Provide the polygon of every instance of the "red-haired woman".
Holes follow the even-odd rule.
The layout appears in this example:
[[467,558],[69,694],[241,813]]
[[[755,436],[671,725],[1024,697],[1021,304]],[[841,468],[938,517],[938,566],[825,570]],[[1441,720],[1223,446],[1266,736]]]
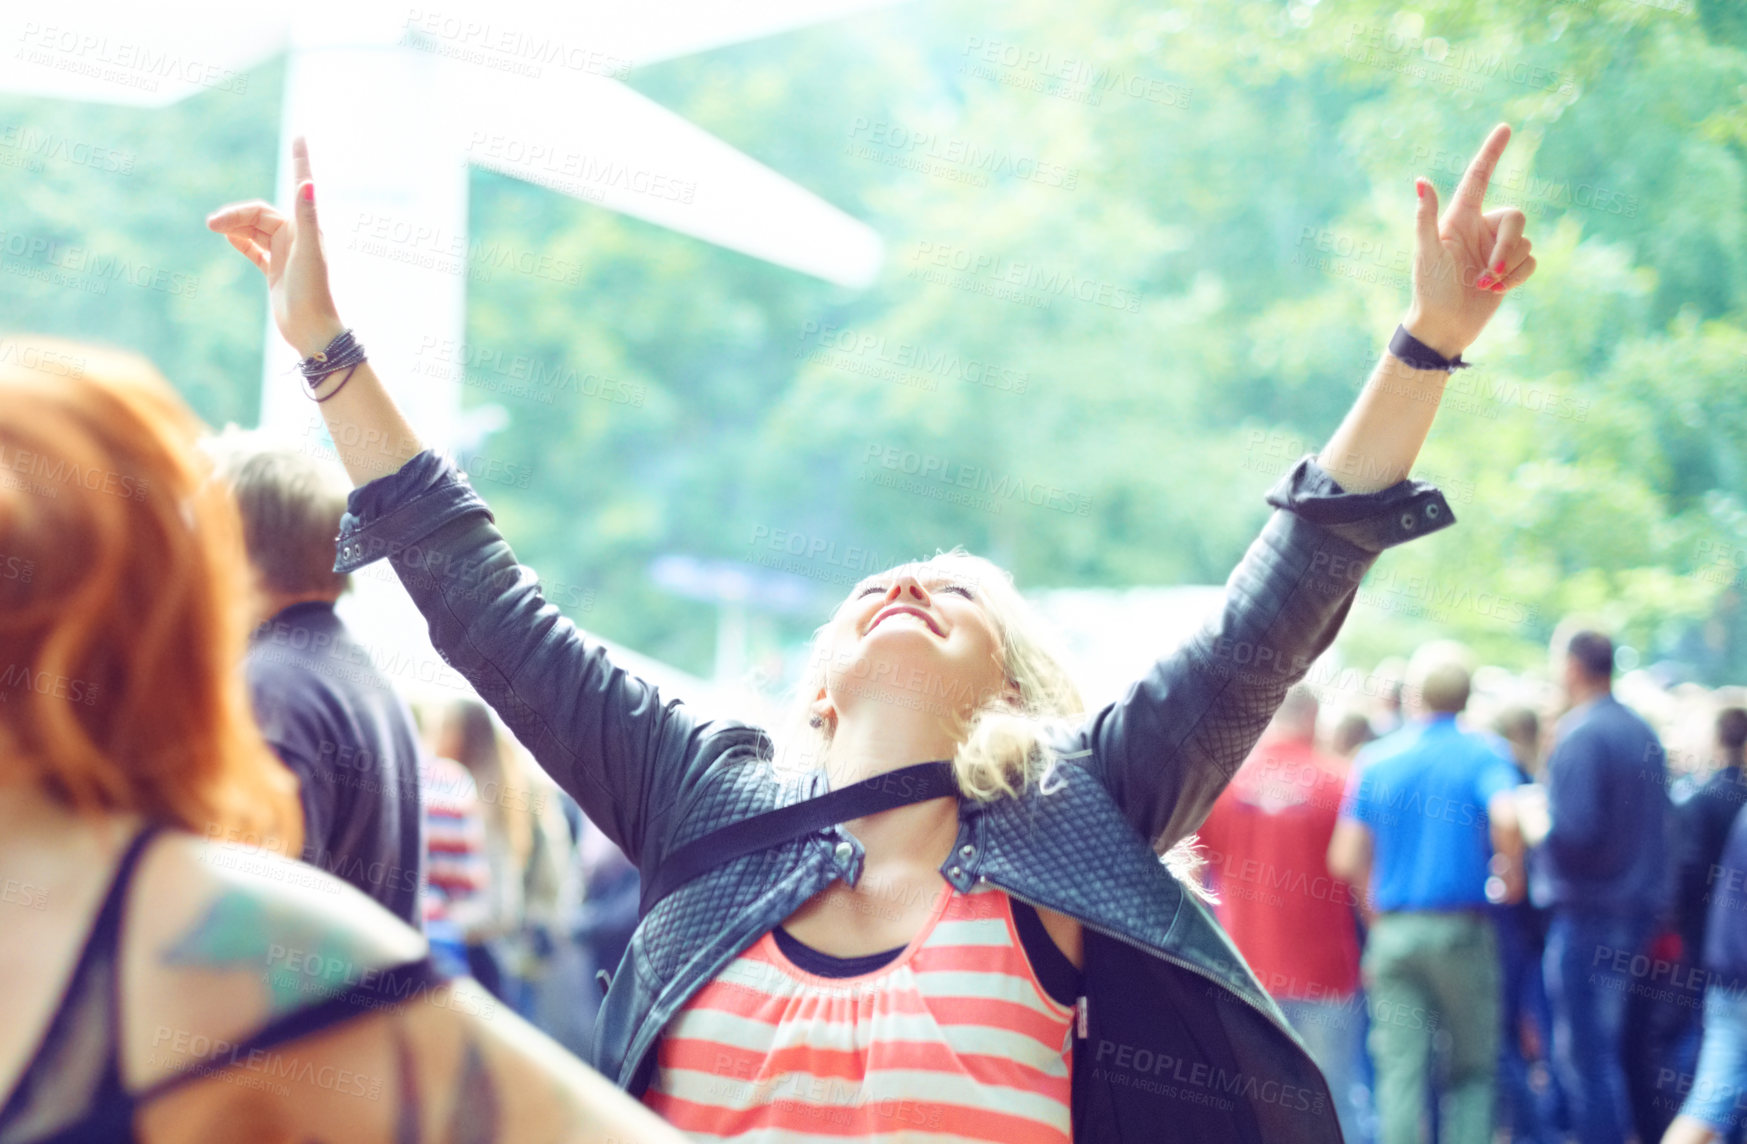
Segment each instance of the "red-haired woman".
[[199,424],[143,360],[89,347],[14,337],[0,376],[0,1144],[217,1141],[679,1141],[671,1129],[491,1000],[470,980],[444,981],[431,970],[424,939],[346,883],[279,855],[297,853],[302,829],[294,782],[256,731],[242,685],[248,574],[236,509],[194,446]]

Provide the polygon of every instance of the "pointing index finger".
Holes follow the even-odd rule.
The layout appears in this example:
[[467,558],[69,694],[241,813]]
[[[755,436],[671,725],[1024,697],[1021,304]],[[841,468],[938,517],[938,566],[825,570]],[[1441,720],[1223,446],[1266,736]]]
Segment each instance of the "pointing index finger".
[[1468,167],[1454,195],[1453,203],[1469,205],[1476,211],[1480,209],[1492,174],[1511,136],[1511,128],[1502,122],[1493,129]]
[[306,139],[300,135],[293,139],[292,148],[294,171],[294,186],[300,186],[303,182],[312,180],[312,175]]

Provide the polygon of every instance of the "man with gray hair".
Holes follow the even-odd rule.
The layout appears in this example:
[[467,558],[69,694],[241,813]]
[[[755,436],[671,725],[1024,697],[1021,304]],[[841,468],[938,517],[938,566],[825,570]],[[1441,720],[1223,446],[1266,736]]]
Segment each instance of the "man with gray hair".
[[299,780],[305,823],[303,859],[351,883],[404,921],[419,929],[425,853],[419,782],[419,741],[410,711],[341,623],[334,606],[349,582],[334,571],[336,538],[350,487],[343,474],[315,457],[233,429],[209,444],[220,480],[230,487],[239,508],[253,577],[254,630],[245,664],[256,716],[267,741]]
[[[1381,1144],[1414,1144],[1428,1136],[1421,1129],[1434,1069],[1434,1033],[1448,1035],[1437,1138],[1444,1144],[1488,1144],[1492,1138],[1493,1102],[1501,1023],[1500,966],[1487,889],[1494,856],[1521,852],[1510,794],[1520,777],[1497,739],[1462,728],[1456,718],[1468,703],[1471,670],[1466,652],[1455,644],[1432,644],[1420,649],[1409,664],[1402,697],[1409,720],[1401,729],[1365,747],[1356,758],[1327,858],[1331,874],[1367,888],[1373,919],[1361,964],[1372,1024],[1368,1040],[1374,1065]],[[1511,876],[1506,883],[1520,894],[1520,880]]]

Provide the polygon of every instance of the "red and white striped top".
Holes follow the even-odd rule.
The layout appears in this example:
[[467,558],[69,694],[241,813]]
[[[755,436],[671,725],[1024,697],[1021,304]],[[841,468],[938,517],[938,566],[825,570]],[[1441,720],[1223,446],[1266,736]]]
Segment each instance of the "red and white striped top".
[[767,933],[701,990],[669,1025],[657,1050],[657,1068],[643,1099],[658,1114],[695,1139],[732,1139],[750,1144],[788,1144],[830,1138],[878,1141],[882,1144],[941,1144],[976,1141],[1004,1144],[1066,1144],[1071,1138],[1071,1062],[1074,1010],[1048,996],[1026,958],[1005,892],[983,884],[962,895],[945,883],[928,921],[895,961],[861,977],[817,977],[796,967]]

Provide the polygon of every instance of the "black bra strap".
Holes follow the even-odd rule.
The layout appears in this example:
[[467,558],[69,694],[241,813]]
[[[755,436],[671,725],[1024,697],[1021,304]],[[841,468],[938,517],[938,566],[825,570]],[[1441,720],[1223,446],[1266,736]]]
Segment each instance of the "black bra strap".
[[[124,1034],[124,1009],[121,994],[123,954],[123,924],[129,889],[139,863],[151,841],[163,830],[157,823],[148,823],[139,830],[122,856],[73,978],[75,985],[87,969],[91,956],[109,956],[111,965],[108,997],[109,1027],[112,1035],[108,1079],[119,1088],[122,1083],[121,1050]],[[98,946],[103,950],[102,954],[95,953]]]
[[117,865],[109,888],[92,927],[88,943],[96,944],[105,936],[113,943],[119,937],[123,911],[127,898],[127,891],[133,879],[138,864],[150,842],[163,828],[153,822],[142,827],[129,844]]
[[685,883],[715,867],[742,856],[778,846],[824,828],[901,806],[959,793],[950,761],[933,761],[900,768],[806,800],[744,819],[690,841],[669,854],[653,878],[644,881],[639,915],[646,915],[661,899]]
[[149,1087],[135,1098],[140,1105],[174,1088],[249,1059],[251,1055],[329,1029],[374,1012],[416,1000],[448,983],[452,979],[437,968],[429,954],[417,960],[386,967],[366,975],[366,980],[320,1002],[292,1012],[268,1024],[234,1046],[215,1044],[215,1052],[203,1060],[187,1065]]

